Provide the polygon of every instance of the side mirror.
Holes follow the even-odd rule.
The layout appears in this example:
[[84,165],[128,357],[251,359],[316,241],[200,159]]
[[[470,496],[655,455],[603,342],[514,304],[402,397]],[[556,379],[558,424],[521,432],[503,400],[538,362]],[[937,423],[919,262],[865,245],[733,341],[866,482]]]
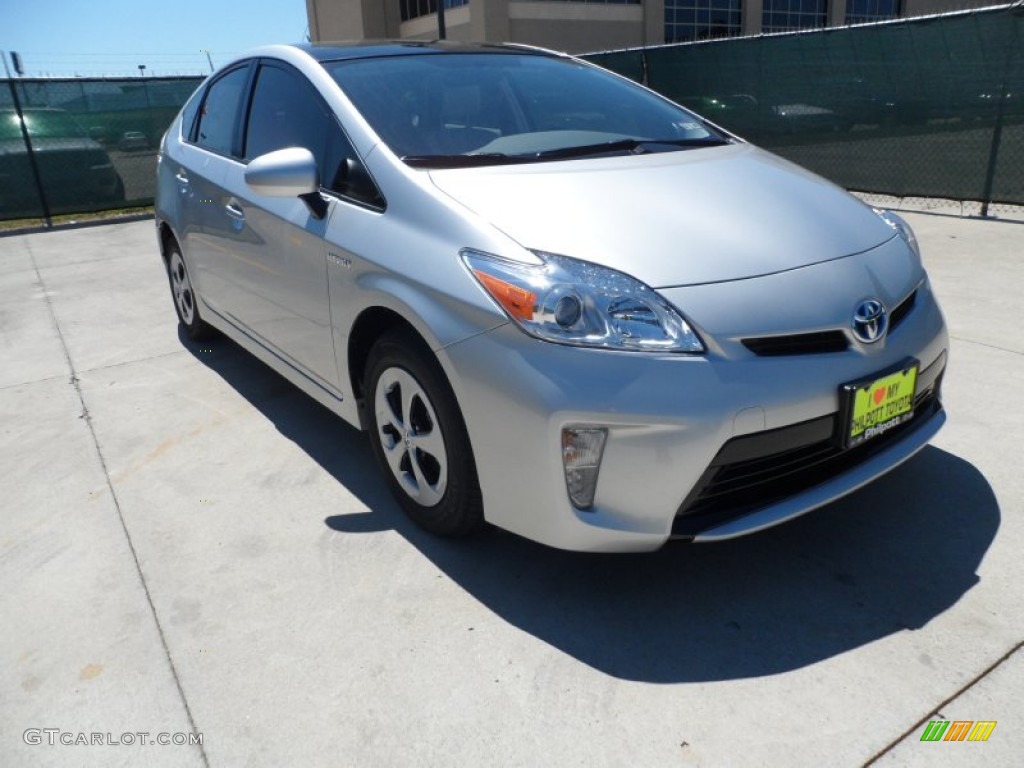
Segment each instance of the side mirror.
[[248,187],[259,194],[278,197],[300,197],[310,208],[312,213],[318,218],[322,218],[327,211],[327,204],[319,194],[319,182],[318,171],[315,159],[308,149],[297,147],[292,147],[264,154],[252,160],[248,165],[244,173],[244,178]]

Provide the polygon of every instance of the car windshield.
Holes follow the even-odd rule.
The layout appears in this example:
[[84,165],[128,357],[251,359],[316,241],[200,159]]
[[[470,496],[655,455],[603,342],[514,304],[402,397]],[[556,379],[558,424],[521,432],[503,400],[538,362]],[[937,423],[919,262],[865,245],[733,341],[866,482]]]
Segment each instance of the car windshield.
[[[73,116],[66,112],[54,110],[30,110],[23,110],[24,119],[29,132],[30,136],[41,138],[86,138],[86,132]],[[13,111],[0,112],[0,139],[21,139],[22,135],[17,113]]]
[[698,117],[640,87],[593,66],[548,55],[508,53],[447,53],[376,57],[324,63],[328,71],[381,138],[410,165],[425,167],[457,167],[564,159],[598,155],[674,151],[690,147],[727,143],[726,137],[714,131]]

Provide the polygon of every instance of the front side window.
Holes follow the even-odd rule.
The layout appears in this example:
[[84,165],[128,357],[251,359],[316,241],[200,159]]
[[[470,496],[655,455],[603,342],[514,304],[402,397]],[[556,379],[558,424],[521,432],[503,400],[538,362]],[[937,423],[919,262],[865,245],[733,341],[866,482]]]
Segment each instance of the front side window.
[[248,67],[242,67],[227,73],[212,83],[206,95],[200,113],[196,143],[203,148],[226,155],[232,155],[235,128],[248,76]]
[[332,191],[375,205],[380,197],[362,167],[354,150],[336,121],[311,86],[298,74],[279,66],[262,65],[258,73],[247,127],[244,156],[247,161],[263,154],[288,147],[304,147],[316,158],[321,186]]
[[538,161],[607,153],[668,151],[726,141],[694,115],[644,89],[593,66],[560,58],[531,54],[459,53],[455,54],[418,54],[329,62],[324,65],[381,138],[409,164],[452,165]]

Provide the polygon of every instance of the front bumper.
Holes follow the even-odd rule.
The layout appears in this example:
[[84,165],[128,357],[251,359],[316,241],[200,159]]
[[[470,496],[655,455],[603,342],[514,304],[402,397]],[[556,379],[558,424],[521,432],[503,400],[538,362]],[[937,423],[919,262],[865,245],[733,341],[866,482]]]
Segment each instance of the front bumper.
[[696,531],[690,536],[680,535],[673,538],[690,538],[697,542],[709,542],[729,539],[756,532],[781,523],[830,503],[856,490],[903,463],[925,447],[946,421],[945,412],[936,400],[934,408],[911,423],[913,427],[900,437],[886,442],[885,447],[858,462],[845,471],[777,501],[757,508],[749,512]]
[[896,467],[917,453],[936,435],[946,418],[941,402],[941,381],[947,357],[943,354],[918,376],[913,420],[853,449],[842,448],[843,424],[837,414],[763,433],[735,438],[726,443],[681,506],[673,524],[672,537],[704,542],[733,538],[770,527],[834,501]]
[[[823,354],[762,357],[730,347],[701,356],[641,354],[577,348],[539,342],[509,324],[438,351],[465,416],[477,466],[487,519],[498,526],[557,548],[587,551],[647,551],[659,548],[672,536],[704,541],[730,538],[766,528],[833,501],[899,465],[926,445],[945,420],[938,391],[948,346],[944,321],[926,280],[922,282],[912,314],[881,346]],[[909,356],[920,361],[919,393],[932,386],[927,405],[899,433],[881,440],[859,460],[826,475],[808,475],[806,485],[797,479],[780,495],[775,491],[704,518],[687,520],[686,505],[723,449],[732,440],[838,416],[840,386],[884,370]],[[575,425],[605,426],[609,433],[592,509],[576,510],[568,500],[561,457],[561,429]]]

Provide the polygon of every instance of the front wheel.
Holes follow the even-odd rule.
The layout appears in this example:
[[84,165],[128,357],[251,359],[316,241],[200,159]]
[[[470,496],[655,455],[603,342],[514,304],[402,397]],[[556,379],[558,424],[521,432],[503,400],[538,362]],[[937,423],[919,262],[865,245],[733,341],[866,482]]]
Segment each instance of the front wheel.
[[473,456],[464,422],[450,387],[437,361],[418,339],[404,333],[394,333],[383,336],[370,351],[364,390],[370,415],[370,438],[373,451],[395,497],[406,513],[420,526],[434,533],[445,535],[467,535],[483,526],[482,502]]

